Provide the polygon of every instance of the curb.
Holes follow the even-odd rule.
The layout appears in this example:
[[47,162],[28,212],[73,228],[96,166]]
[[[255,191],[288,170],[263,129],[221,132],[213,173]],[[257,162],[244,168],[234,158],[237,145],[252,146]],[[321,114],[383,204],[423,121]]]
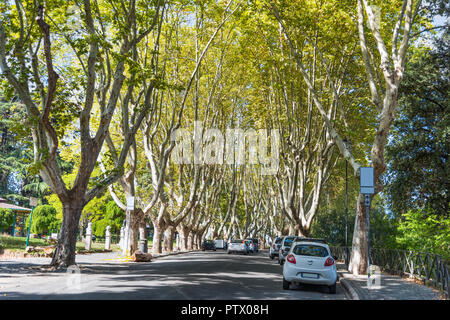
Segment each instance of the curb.
[[344,272],[338,272],[339,276],[339,281],[343,288],[347,296],[352,300],[364,300],[364,298],[358,294],[357,290],[352,286],[351,281],[344,278],[343,273]]
[[155,259],[169,256],[183,254],[194,252],[196,252],[199,250],[192,250],[188,251],[182,251],[172,252],[160,254],[156,255],[158,256],[153,256],[153,253],[152,256],[152,260]]
[[361,300],[355,289],[351,286],[350,281],[349,281],[345,279],[340,279],[340,282],[345,291],[352,300]]

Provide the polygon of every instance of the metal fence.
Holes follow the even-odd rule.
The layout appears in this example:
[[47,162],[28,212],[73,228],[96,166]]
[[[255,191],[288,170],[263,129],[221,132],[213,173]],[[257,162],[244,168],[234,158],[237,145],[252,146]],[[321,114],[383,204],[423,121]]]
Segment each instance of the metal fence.
[[[371,264],[377,265],[382,271],[403,276],[404,275],[421,279],[424,283],[428,281],[441,290],[445,294],[446,298],[450,298],[449,277],[449,267],[448,263],[442,256],[435,254],[404,250],[377,248],[371,248],[370,255]],[[339,260],[348,261],[351,248],[341,247],[331,247],[332,255]]]

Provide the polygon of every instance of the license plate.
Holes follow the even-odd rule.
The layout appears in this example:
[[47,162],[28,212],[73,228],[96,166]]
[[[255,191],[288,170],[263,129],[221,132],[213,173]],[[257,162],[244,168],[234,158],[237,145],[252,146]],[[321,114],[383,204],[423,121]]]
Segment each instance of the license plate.
[[308,278],[317,279],[319,278],[319,274],[307,273],[303,273],[300,275],[304,278]]

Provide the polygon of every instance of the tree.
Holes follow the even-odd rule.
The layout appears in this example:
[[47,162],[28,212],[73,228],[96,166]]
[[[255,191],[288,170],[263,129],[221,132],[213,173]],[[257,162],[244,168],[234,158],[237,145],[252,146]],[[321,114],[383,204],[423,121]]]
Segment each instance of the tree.
[[[358,0],[357,5],[357,14],[359,41],[368,86],[371,98],[371,102],[378,119],[373,126],[374,132],[372,146],[370,153],[370,159],[374,168],[375,194],[379,193],[383,188],[382,175],[386,169],[384,151],[397,106],[398,89],[403,76],[406,59],[406,54],[414,21],[418,13],[421,1],[403,0],[399,9],[396,2],[389,5],[384,1],[382,6],[375,7],[364,0]],[[301,61],[299,53],[284,26],[280,15],[275,5],[271,3],[272,11],[281,25],[290,47],[295,54],[296,62],[311,93],[316,107],[329,131],[330,137],[337,146],[342,156],[349,161],[354,170],[355,177],[359,177],[359,169],[361,165],[355,158],[336,129],[318,96],[306,68]],[[364,201],[364,196],[360,194],[357,201],[357,213],[355,221],[349,270],[355,274],[367,273],[367,264],[366,213]],[[396,14],[397,19],[392,21],[386,10]],[[366,27],[367,23],[370,31],[371,39],[366,38]],[[375,69],[375,59],[379,59],[381,65]],[[380,15],[375,14],[375,8],[380,9]],[[389,54],[387,43],[392,48]],[[378,19],[383,14],[383,19]]]
[[450,75],[449,71],[450,59],[448,53],[450,49],[448,39],[449,31],[442,34],[442,41],[435,41],[435,49],[431,50],[425,47],[416,49],[411,53],[407,70],[399,92],[399,116],[393,125],[392,138],[386,149],[386,154],[389,167],[389,174],[386,179],[388,187],[387,191],[393,212],[399,217],[409,211],[420,212],[425,209],[439,216],[448,217],[449,211],[450,169],[448,164],[450,151],[450,106],[448,99],[450,92]]
[[[70,17],[64,13],[71,3],[56,0],[45,2],[45,7],[38,1],[16,1],[14,6],[8,2],[1,3],[1,10],[5,13],[0,20],[0,71],[27,110],[27,121],[33,137],[35,169],[59,198],[63,206],[63,217],[58,244],[51,263],[59,268],[75,264],[75,249],[78,224],[83,207],[96,196],[122,175],[125,159],[134,137],[143,119],[151,107],[151,103],[137,105],[139,111],[133,119],[130,131],[126,134],[114,169],[92,181],[91,177],[118,103],[122,88],[136,84],[128,78],[130,73],[140,75],[150,72],[141,68],[130,58],[130,54],[136,51],[139,43],[148,37],[159,21],[161,1],[155,1],[150,5],[145,1],[130,1],[128,6],[114,6],[111,2],[83,0],[83,5],[74,6],[80,11],[79,27],[74,28],[69,21]],[[57,151],[69,125],[78,120],[77,131],[71,137],[79,140],[81,159],[74,185],[68,189],[62,178],[62,171],[57,159]],[[69,63],[64,63],[64,59],[58,59],[58,53],[69,51],[73,60]],[[129,108],[121,108],[123,119],[129,119]],[[154,79],[143,79],[149,87],[156,87]],[[101,111],[96,119],[91,116],[94,110]],[[144,10],[135,10],[143,6]]]
[[[33,213],[30,232],[40,234],[48,234],[51,232],[57,231],[60,227],[61,221],[57,216],[57,210],[53,206],[49,205],[41,205],[34,208]],[[29,226],[30,221],[30,217],[29,215],[26,221],[26,226]]]
[[32,158],[32,154],[29,150],[30,145],[29,140],[30,136],[26,131],[21,124],[25,115],[25,110],[20,104],[12,102],[7,102],[0,94],[0,195],[11,200],[24,200],[18,195],[21,193],[22,183],[28,176],[26,170],[27,164]]
[[2,231],[11,227],[14,221],[14,218],[15,216],[13,211],[9,209],[0,209],[0,230],[2,230]]
[[111,233],[115,233],[118,240],[121,227],[123,222],[125,218],[125,212],[119,207],[117,205],[114,201],[108,201],[104,209],[104,215],[100,217],[95,221],[93,223],[93,232],[96,236],[101,237],[105,236],[106,229],[107,225],[111,227]]
[[413,211],[409,211],[403,215],[403,221],[400,222],[398,229],[398,234],[396,240],[402,249],[415,250],[421,252],[430,252],[442,255],[446,259],[450,259],[450,220],[446,217],[435,214],[430,210],[424,213],[421,209]]

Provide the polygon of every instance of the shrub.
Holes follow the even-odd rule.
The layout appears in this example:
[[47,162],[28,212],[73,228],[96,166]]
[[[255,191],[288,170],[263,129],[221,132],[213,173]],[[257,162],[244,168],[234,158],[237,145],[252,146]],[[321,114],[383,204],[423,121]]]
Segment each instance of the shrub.
[[[47,234],[51,231],[56,231],[60,229],[61,221],[57,217],[57,210],[53,206],[49,205],[42,205],[36,207],[33,212],[31,227],[31,233],[43,234]],[[27,219],[26,224],[28,227],[29,223],[30,216]]]
[[14,213],[12,210],[8,209],[0,209],[0,230],[4,230],[7,229],[12,226],[12,225],[14,221]]

